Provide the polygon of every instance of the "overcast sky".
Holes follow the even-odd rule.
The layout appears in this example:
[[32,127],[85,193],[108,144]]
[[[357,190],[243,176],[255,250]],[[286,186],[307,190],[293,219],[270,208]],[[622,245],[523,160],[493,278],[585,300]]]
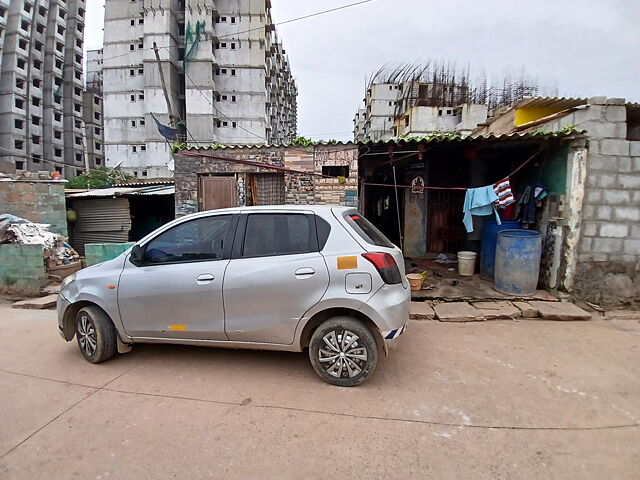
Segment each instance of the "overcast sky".
[[[362,102],[366,77],[385,63],[432,59],[454,62],[461,67],[470,64],[472,73],[499,76],[524,69],[544,86],[558,87],[560,96],[577,96],[606,95],[640,102],[640,0],[539,0],[527,2],[503,0],[374,0],[347,9],[279,26],[278,33],[289,56],[293,73],[298,85],[298,131],[301,135],[322,138],[350,139],[353,115]],[[272,0],[272,13],[275,23],[350,3],[356,0]],[[99,48],[102,43],[102,21],[104,0],[87,0],[86,47]]]

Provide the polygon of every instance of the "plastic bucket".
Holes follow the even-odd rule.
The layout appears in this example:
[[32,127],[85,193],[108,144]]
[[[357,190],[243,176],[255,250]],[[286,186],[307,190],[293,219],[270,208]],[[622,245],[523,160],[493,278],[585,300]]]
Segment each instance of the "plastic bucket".
[[530,230],[504,230],[497,233],[497,240],[495,270],[495,289],[503,293],[514,295],[529,296],[535,293],[538,280],[542,247],[542,236],[541,232]]
[[422,287],[423,279],[423,275],[419,274],[411,273],[406,275],[406,277],[410,285],[411,290],[414,291],[419,291]]
[[468,251],[461,251],[457,253],[458,263],[458,273],[463,276],[470,276],[474,274],[477,254],[476,252]]

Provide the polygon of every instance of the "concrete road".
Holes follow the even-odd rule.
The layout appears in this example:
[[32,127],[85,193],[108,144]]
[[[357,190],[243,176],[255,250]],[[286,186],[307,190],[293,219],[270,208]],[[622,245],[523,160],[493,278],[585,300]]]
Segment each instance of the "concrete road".
[[640,319],[570,323],[524,320],[451,325],[434,321],[412,322],[398,350],[380,364],[372,380],[357,388],[339,388],[323,383],[312,370],[304,354],[239,351],[176,346],[139,345],[131,353],[97,366],[84,361],[75,343],[64,343],[58,335],[54,311],[13,310],[0,304],[0,479],[84,479],[245,478],[306,479],[322,478],[599,479],[637,479],[640,468]]

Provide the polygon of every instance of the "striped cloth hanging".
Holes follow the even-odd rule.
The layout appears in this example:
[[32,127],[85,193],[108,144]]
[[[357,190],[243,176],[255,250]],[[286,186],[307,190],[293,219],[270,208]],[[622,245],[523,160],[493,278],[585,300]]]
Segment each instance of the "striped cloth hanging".
[[508,177],[494,184],[493,187],[498,198],[497,204],[500,206],[506,206],[511,204],[515,202],[511,189],[509,179]]

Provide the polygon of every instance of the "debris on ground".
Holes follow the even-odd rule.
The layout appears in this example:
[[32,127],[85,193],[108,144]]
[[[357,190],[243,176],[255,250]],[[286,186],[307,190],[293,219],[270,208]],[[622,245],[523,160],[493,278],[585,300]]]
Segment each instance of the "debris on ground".
[[55,307],[56,305],[58,295],[57,294],[53,295],[48,295],[48,296],[24,300],[15,302],[12,306],[13,308],[34,309],[50,309]]
[[9,243],[23,245],[42,245],[44,262],[48,273],[54,278],[63,278],[76,271],[81,267],[79,254],[67,243],[67,238],[54,232],[48,231],[51,225],[31,222],[25,219],[8,214],[0,215],[0,243]]

